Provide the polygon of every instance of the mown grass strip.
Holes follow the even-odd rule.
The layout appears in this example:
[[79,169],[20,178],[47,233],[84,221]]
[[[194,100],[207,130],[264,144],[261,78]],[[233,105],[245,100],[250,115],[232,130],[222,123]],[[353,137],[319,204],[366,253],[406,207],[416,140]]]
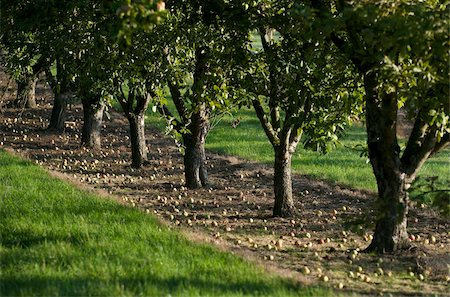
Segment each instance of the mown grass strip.
[[1,266],[0,281],[0,296],[169,296],[289,296],[315,296],[332,295],[327,289],[303,287],[290,281],[265,273],[263,269],[230,254],[218,251],[210,245],[200,245],[189,241],[177,232],[161,225],[156,219],[137,210],[77,189],[68,183],[51,177],[39,167],[0,150],[0,262]]

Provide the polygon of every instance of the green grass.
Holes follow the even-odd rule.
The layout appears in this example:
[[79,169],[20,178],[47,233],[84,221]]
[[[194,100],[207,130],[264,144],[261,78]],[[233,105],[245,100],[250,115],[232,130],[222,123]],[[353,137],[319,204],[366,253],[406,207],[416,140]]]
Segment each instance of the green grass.
[[137,210],[74,188],[69,184],[51,177],[37,166],[0,150],[0,243],[0,261],[1,265],[0,282],[0,296],[7,296],[163,296],[269,296],[305,296],[332,295],[328,290],[317,288],[305,288],[286,280],[268,274],[258,267],[230,254],[218,251],[212,246],[192,243],[178,233],[159,224],[156,219]]
[[[367,161],[367,157],[360,157],[361,151],[353,148],[357,145],[365,146],[366,140],[366,133],[364,127],[356,125],[347,129],[346,134],[341,140],[341,145],[330,153],[325,155],[304,149],[299,145],[292,161],[292,167],[294,172],[307,175],[333,183],[348,186],[354,188],[376,191],[376,183],[370,165]],[[258,120],[254,114],[253,110],[241,110],[233,116],[225,116],[209,134],[206,145],[207,149],[224,154],[239,156],[246,159],[272,164],[273,160],[273,150],[262,129]],[[450,181],[450,150],[447,149],[426,162],[419,175],[424,176],[438,176],[442,179]],[[164,123],[151,111],[148,115],[148,122],[163,130]],[[233,129],[231,123],[236,119],[240,119],[240,124]]]

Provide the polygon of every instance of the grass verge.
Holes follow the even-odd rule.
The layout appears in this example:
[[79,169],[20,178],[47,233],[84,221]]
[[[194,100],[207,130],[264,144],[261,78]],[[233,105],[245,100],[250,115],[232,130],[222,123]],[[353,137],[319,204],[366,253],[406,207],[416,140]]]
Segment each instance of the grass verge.
[[288,280],[267,274],[263,269],[230,254],[218,251],[212,246],[192,243],[176,232],[158,223],[156,219],[137,210],[77,189],[71,185],[50,176],[37,166],[0,150],[0,261],[1,265],[0,280],[0,296],[35,296],[39,295],[78,296],[169,296],[315,296],[332,295],[327,289],[303,287]]

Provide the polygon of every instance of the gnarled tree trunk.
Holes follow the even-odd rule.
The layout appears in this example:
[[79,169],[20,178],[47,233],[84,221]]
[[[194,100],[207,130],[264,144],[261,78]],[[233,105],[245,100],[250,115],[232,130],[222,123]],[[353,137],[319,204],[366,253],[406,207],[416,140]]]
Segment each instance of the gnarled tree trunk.
[[273,211],[273,217],[291,217],[297,214],[293,199],[292,188],[291,168],[291,164],[292,154],[282,146],[274,146],[275,153],[274,172],[274,185],[275,201]]
[[49,123],[48,130],[62,131],[65,127],[64,126],[65,119],[67,106],[67,100],[68,94],[59,92],[55,94],[54,103],[52,109],[51,117]]
[[[195,49],[195,69],[193,75],[193,83],[191,87],[190,95],[182,95],[176,76],[168,78],[168,85],[179,119],[173,116],[169,109],[165,105],[159,108],[159,112],[167,118],[176,131],[182,135],[184,149],[184,166],[186,186],[191,189],[204,187],[208,185],[208,178],[206,164],[205,144],[206,138],[210,128],[209,119],[211,111],[204,102],[203,97],[204,92],[207,87],[205,75],[209,72],[208,48],[202,46]],[[168,76],[172,76],[171,72]],[[165,51],[168,52],[168,47]],[[168,61],[171,64],[170,58]]]
[[56,65],[57,73],[55,77],[49,68],[46,69],[46,77],[48,82],[52,88],[54,96],[52,111],[49,123],[48,130],[63,131],[65,127],[64,127],[67,105],[67,101],[69,96],[69,92],[67,92],[67,79],[65,76],[66,73],[60,61],[59,56],[56,59]]
[[387,93],[379,94],[378,85],[376,74],[372,73],[365,75],[366,103],[366,116],[368,140],[368,150],[370,160],[377,183],[378,188],[377,213],[376,225],[372,242],[367,249],[367,251],[374,251],[378,253],[392,252],[404,248],[408,245],[407,223],[408,201],[408,195],[405,189],[406,174],[402,172],[402,168],[400,158],[400,148],[397,141],[396,129],[397,113],[397,99],[395,93],[385,94]]
[[132,154],[132,162],[131,166],[134,168],[140,168],[144,163],[147,159],[147,155],[148,151],[146,144],[145,133],[145,117],[143,113],[141,114],[128,114],[127,118],[129,122],[130,131],[130,135]]
[[[286,124],[282,128],[279,118],[279,112],[277,108],[273,108],[271,113],[272,123],[270,123],[265,114],[263,107],[259,101],[254,100],[253,105],[259,120],[274,150],[275,155],[274,166],[274,189],[275,199],[273,213],[273,217],[292,217],[299,214],[294,204],[292,190],[292,179],[291,166],[292,156],[300,140],[303,130],[301,122]],[[309,110],[309,103],[305,105],[305,110]],[[289,118],[288,114],[286,117]]]
[[132,162],[131,166],[134,168],[140,168],[148,159],[147,155],[148,151],[146,144],[145,133],[145,114],[151,97],[150,93],[144,96],[135,94],[134,92],[130,92],[126,97],[124,93],[122,98],[119,98],[119,102],[129,123],[131,147],[132,153]]
[[101,131],[103,114],[105,107],[104,103],[98,102],[93,102],[89,100],[83,100],[83,121],[84,119],[82,130],[81,145],[87,147],[97,149],[101,148]]
[[196,137],[188,134],[182,136],[185,147],[184,160],[186,186],[191,189],[200,188],[208,185],[208,181],[207,171],[205,163],[206,159],[204,144],[205,143],[201,136],[197,135]]
[[[399,174],[399,170],[390,170],[385,168],[376,173],[378,189],[378,195],[377,206],[379,209],[373,239],[366,251],[374,251],[378,253],[389,253],[406,248],[409,244],[407,230],[408,195],[405,189],[405,174]],[[380,176],[385,174],[386,178]]]
[[207,135],[209,131],[209,111],[203,102],[192,116],[192,121],[189,127],[190,134],[189,132],[182,135],[185,148],[184,161],[185,170],[186,186],[191,189],[203,187],[208,185],[208,178],[206,164],[205,143]]
[[36,102],[35,91],[37,80],[37,75],[28,75],[25,79],[17,81],[17,94],[16,98],[14,102],[14,106],[18,108],[36,108]]

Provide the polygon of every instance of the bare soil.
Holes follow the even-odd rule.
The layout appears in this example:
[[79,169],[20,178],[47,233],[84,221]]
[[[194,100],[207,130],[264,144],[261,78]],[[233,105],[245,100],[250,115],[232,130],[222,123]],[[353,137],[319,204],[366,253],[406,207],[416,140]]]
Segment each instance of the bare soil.
[[408,226],[411,237],[412,249],[393,255],[380,256],[359,252],[370,243],[372,226],[366,223],[374,220],[373,205],[375,194],[332,185],[300,175],[293,175],[293,185],[295,200],[301,216],[291,219],[271,218],[273,199],[273,169],[264,165],[233,157],[208,152],[208,162],[211,185],[208,189],[188,190],[184,187],[182,157],[173,141],[149,125],[147,129],[147,139],[149,150],[149,162],[141,169],[135,170],[130,167],[131,154],[126,119],[118,113],[110,111],[110,119],[105,119],[101,150],[91,151],[80,147],[79,140],[82,122],[82,106],[75,104],[70,107],[64,133],[53,133],[46,130],[51,111],[52,94],[41,80],[37,90],[37,108],[30,110],[6,109],[3,105],[14,97],[14,85],[4,93],[8,78],[2,74],[0,83],[0,147],[29,158],[56,175],[86,189],[92,189],[158,217],[171,228],[180,230],[193,240],[212,243],[223,249],[260,263],[273,272],[294,278],[305,284],[313,284],[364,295],[449,295],[450,239],[449,232],[450,222],[427,207],[411,207]]

